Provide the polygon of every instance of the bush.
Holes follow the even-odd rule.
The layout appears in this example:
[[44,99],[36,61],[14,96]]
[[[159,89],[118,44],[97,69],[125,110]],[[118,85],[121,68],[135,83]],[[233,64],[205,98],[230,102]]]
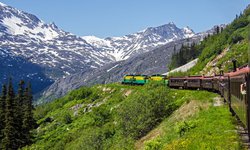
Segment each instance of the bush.
[[[138,93],[133,95],[126,100],[119,108],[117,114],[118,125],[121,130],[122,134],[126,137],[127,136],[129,136],[135,139],[137,139],[143,136],[162,120],[165,115],[168,116],[173,110],[170,102],[167,98],[167,95],[169,91],[167,88],[158,84],[148,84],[145,91],[138,92]],[[148,89],[146,89],[150,87],[154,87],[155,88]]]
[[235,44],[243,40],[244,39],[241,35],[237,34],[235,35],[233,35],[233,36],[229,38],[229,43],[231,44]]
[[162,148],[161,142],[160,142],[156,140],[154,140],[146,142],[145,149],[146,150],[158,150]]
[[67,114],[64,114],[63,119],[63,123],[68,124],[70,124],[72,122],[71,115],[69,113],[65,113]]

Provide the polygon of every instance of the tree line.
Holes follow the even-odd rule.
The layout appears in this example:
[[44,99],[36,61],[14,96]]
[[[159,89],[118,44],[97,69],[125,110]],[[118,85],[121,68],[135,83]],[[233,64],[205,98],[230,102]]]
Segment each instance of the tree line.
[[168,67],[169,69],[170,70],[171,70],[178,67],[183,65],[196,58],[197,58],[200,53],[200,52],[196,47],[195,43],[193,43],[189,45],[182,45],[179,51],[177,53],[176,51],[176,47],[174,47],[174,52],[171,58],[171,62]]
[[0,97],[0,149],[12,150],[16,150],[32,143],[32,138],[31,131],[35,126],[35,122],[33,118],[33,112],[32,100],[33,98],[31,89],[31,85],[29,82],[25,87],[25,83],[22,79],[18,85],[18,89],[17,93],[15,93],[12,82],[12,79],[9,79],[8,85],[4,84],[2,87],[2,91]]

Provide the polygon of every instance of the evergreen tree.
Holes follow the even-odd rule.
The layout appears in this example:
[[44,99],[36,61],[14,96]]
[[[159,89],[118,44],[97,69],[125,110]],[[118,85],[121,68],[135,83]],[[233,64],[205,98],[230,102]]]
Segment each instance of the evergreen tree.
[[220,33],[221,32],[224,30],[222,26],[220,29]]
[[216,28],[216,34],[219,34],[220,32],[220,27],[218,25]]
[[176,54],[176,46],[174,46],[173,53],[174,54]]
[[4,135],[4,137],[2,141],[3,149],[9,150],[14,150],[18,149],[18,144],[17,146],[16,138],[17,132],[15,127],[14,126],[14,107],[13,109],[15,96],[14,90],[12,85],[12,81],[10,77],[8,88],[6,99],[5,119],[5,127],[3,131]]
[[14,118],[15,116],[15,124],[16,124],[15,126],[18,132],[18,134],[16,138],[17,141],[19,146],[23,145],[24,141],[23,143],[23,131],[22,127],[23,119],[24,111],[23,113],[24,105],[23,107],[24,103],[24,82],[25,81],[21,80],[18,86],[18,91],[17,95],[15,99],[15,113],[13,114],[15,114]]
[[33,128],[34,130],[35,122],[33,118],[33,114],[32,110],[33,110],[32,102],[33,96],[32,98],[31,85],[29,82],[28,85],[25,90],[24,95],[24,108],[23,125],[22,125],[24,137],[23,141],[24,139],[24,145],[28,145],[31,144],[31,133],[32,132],[30,132]]
[[0,99],[0,149],[2,149],[2,142],[1,142],[3,138],[3,130],[5,126],[5,106],[6,98],[7,90],[6,85],[3,85],[2,87],[2,91]]
[[195,44],[194,41],[191,45],[190,49],[190,53],[191,57],[190,55],[190,60],[192,60],[198,56],[198,54],[196,54]]
[[235,19],[238,19],[238,16],[237,13]]

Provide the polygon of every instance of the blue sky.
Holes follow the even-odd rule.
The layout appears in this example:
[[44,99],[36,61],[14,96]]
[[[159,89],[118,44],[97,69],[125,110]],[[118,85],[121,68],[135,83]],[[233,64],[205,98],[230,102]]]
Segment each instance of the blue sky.
[[191,28],[196,32],[203,31],[209,29],[216,24],[229,23],[235,18],[235,15],[240,13],[249,4],[249,0],[72,0],[68,1],[64,0],[0,0],[1,2],[14,7],[33,14],[48,23],[54,22],[61,28],[66,31],[68,31],[80,36],[93,35],[100,37],[121,36],[139,31],[149,27],[159,26],[172,21],[179,27],[189,26]]

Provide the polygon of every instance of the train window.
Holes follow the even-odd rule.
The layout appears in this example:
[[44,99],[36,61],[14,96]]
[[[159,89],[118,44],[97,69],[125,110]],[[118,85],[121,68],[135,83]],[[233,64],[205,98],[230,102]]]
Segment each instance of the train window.
[[247,91],[246,93],[247,86],[246,88],[246,82],[240,85],[240,91],[242,95],[246,95]]

